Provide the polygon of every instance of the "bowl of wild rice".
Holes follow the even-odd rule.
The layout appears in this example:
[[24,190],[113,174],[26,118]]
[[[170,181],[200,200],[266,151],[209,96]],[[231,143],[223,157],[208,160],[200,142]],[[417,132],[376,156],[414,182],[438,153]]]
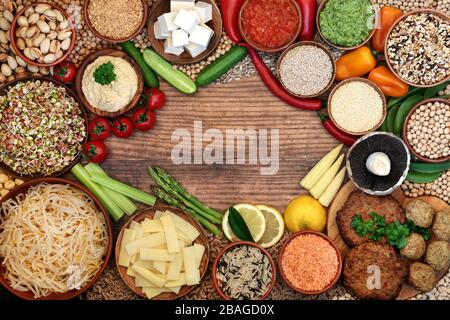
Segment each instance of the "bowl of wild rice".
[[275,285],[276,277],[276,269],[274,261],[268,252],[256,243],[243,241],[239,241],[231,244],[224,248],[217,256],[214,263],[212,271],[212,277],[214,286],[218,294],[225,300],[263,300],[269,295]]
[[294,234],[287,239],[280,251],[278,263],[279,272],[285,283],[294,290],[302,294],[313,295],[322,293],[327,291],[333,287],[339,279],[342,271],[342,258],[339,250],[333,241],[327,236],[321,233],[313,231],[301,231]]

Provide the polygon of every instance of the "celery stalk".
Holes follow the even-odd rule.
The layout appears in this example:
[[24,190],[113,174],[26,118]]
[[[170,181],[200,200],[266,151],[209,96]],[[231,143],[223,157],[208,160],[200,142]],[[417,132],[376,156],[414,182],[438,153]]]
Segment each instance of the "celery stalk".
[[[137,210],[137,206],[128,198],[120,193],[106,187],[99,185],[99,186],[120,208],[122,210],[129,216],[133,215]],[[97,164],[93,163],[90,163],[85,166],[85,168],[90,175],[97,174],[104,176],[108,176],[106,172]]]
[[107,176],[103,176],[98,174],[93,174],[91,177],[91,181],[92,181],[122,194],[132,199],[145,204],[152,206],[156,203],[156,198],[153,196],[136,188],[130,186],[124,183],[114,179]]
[[114,221],[118,221],[125,214],[120,208],[98,185],[91,181],[91,177],[88,171],[80,164],[76,164],[71,170],[71,172],[79,181],[81,183],[93,193],[107,210],[110,215]]

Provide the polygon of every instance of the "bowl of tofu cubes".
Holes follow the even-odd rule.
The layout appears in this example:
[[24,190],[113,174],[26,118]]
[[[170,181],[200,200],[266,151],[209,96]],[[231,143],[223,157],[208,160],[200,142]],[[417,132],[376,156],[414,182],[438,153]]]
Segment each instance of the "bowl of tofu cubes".
[[194,0],[159,0],[153,5],[149,16],[147,30],[148,36],[154,50],[167,60],[175,64],[188,64],[195,63],[207,57],[215,50],[219,43],[222,35],[223,23],[219,8],[212,0],[202,0],[198,1]]

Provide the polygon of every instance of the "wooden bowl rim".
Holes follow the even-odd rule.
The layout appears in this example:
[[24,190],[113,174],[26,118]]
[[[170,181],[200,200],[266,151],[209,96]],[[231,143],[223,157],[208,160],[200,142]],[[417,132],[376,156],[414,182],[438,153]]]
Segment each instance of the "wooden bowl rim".
[[[328,98],[327,108],[330,120],[342,131],[349,134],[357,136],[363,136],[376,130],[382,125],[387,115],[387,104],[385,96],[377,84],[365,78],[359,77],[354,77],[342,81],[337,84],[332,90],[329,95]],[[381,119],[378,124],[371,129],[363,132],[353,132],[346,130],[339,125],[335,120],[331,111],[331,104],[332,98],[339,87],[351,82],[363,82],[369,85],[377,91],[381,98],[383,103],[383,114]]]
[[[168,210],[176,214],[180,217],[194,226],[200,233],[199,237],[203,236],[205,239],[209,239],[203,228],[196,220],[190,217],[190,215],[179,209],[166,205],[161,205],[161,206],[145,208],[133,215],[122,227],[116,241],[115,250],[115,262],[117,270],[122,280],[130,290],[141,297],[146,297],[145,295],[138,287],[129,285],[126,279],[131,277],[126,274],[126,268],[118,265],[118,263],[122,241],[124,230],[130,226],[131,222],[136,221],[141,221],[150,216],[153,220],[154,215],[157,210],[162,211]],[[201,244],[205,246],[205,251],[203,255],[202,262],[204,265],[201,269],[200,274],[202,280],[207,272],[210,258],[210,249],[209,240],[204,243],[200,241]],[[169,297],[161,300],[173,300],[178,299],[186,295],[196,288],[198,286],[189,286],[185,285],[187,291],[181,294],[169,293],[162,293],[150,300],[159,300],[157,298],[161,295],[169,295]],[[198,237],[193,243],[198,243]],[[203,263],[204,259],[207,263]],[[182,213],[182,215],[178,214]]]
[[29,75],[27,76],[19,77],[5,84],[0,87],[0,95],[2,95],[2,92],[10,87],[15,85],[19,82],[36,81],[36,80],[45,81],[51,82],[56,84],[65,88],[68,95],[74,99],[78,105],[79,108],[85,121],[85,126],[86,134],[80,149],[75,157],[68,166],[59,171],[53,173],[47,176],[43,176],[42,174],[30,175],[21,175],[13,170],[8,166],[4,162],[0,161],[0,169],[2,170],[12,177],[17,178],[24,180],[41,179],[50,178],[54,178],[62,175],[66,173],[78,162],[82,155],[85,146],[88,140],[88,115],[83,105],[75,92],[70,88],[58,80],[40,75]]
[[266,48],[256,43],[249,38],[245,33],[243,28],[242,19],[243,12],[248,4],[250,0],[244,0],[239,11],[238,18],[238,26],[239,32],[242,37],[244,42],[249,45],[253,49],[261,52],[274,53],[283,51],[296,41],[301,31],[301,29],[303,18],[300,8],[298,4],[295,0],[291,0],[295,7],[299,17],[298,26],[296,31],[292,39],[282,46],[278,48],[270,49],[271,48]]
[[[284,282],[292,289],[297,292],[308,295],[315,295],[323,293],[329,290],[336,284],[339,279],[341,275],[343,266],[343,262],[341,254],[339,249],[334,241],[329,237],[325,234],[320,232],[314,231],[299,231],[289,236],[289,237],[283,244],[279,252],[278,265],[279,272]],[[332,246],[336,252],[338,260],[338,269],[336,274],[332,281],[324,289],[312,291],[308,291],[294,287],[288,280],[283,270],[282,265],[283,256],[286,248],[289,243],[295,238],[307,234],[319,236],[328,241]]]
[[217,268],[219,261],[226,252],[235,247],[240,246],[251,246],[255,247],[261,251],[264,255],[268,257],[270,263],[272,268],[272,279],[270,284],[267,290],[258,300],[262,300],[266,299],[268,295],[272,292],[276,282],[276,266],[274,261],[272,257],[268,251],[257,243],[246,241],[237,241],[229,244],[220,251],[217,255],[214,262],[212,272],[212,281],[217,293],[225,300],[229,301],[233,299],[224,294],[222,290],[218,283],[217,274]]
[[88,11],[88,6],[91,0],[85,0],[83,7],[83,15],[84,21],[89,30],[98,38],[102,40],[106,41],[110,43],[119,43],[128,41],[134,38],[139,35],[145,26],[147,21],[148,13],[148,4],[146,0],[141,0],[142,4],[143,4],[144,12],[142,20],[139,26],[135,32],[131,35],[127,37],[118,39],[114,39],[101,35],[93,26],[90,21]]
[[[10,33],[10,43],[13,49],[17,56],[18,56],[28,64],[39,67],[49,67],[57,65],[66,60],[73,50],[76,44],[77,32],[70,15],[63,8],[58,5],[51,2],[37,2],[24,7],[16,14],[11,24]],[[35,7],[40,4],[44,4],[49,5],[54,9],[60,11],[66,18],[69,24],[72,33],[71,36],[71,41],[68,50],[64,53],[62,57],[49,64],[44,63],[40,63],[36,61],[31,60],[25,56],[21,50],[17,46],[17,38],[15,34],[18,26],[17,23],[18,18],[30,7]]]
[[[361,44],[349,47],[345,47],[334,44],[325,37],[322,33],[320,29],[320,14],[328,0],[323,0],[318,7],[316,15],[316,21],[317,31],[321,39],[326,43],[332,47],[341,50],[345,51],[349,51],[354,50],[367,44],[374,34],[377,28],[373,28],[371,32],[370,32],[368,36]],[[379,9],[378,11],[377,6],[374,0],[369,0],[374,10],[375,16],[377,18],[379,14]]]
[[[107,266],[112,253],[113,240],[112,225],[109,215],[104,207],[91,191],[74,181],[61,178],[41,178],[26,182],[21,185],[16,187],[0,200],[0,205],[7,200],[15,198],[20,194],[26,193],[30,187],[43,183],[54,184],[65,184],[82,191],[93,200],[97,208],[103,215],[105,222],[108,239],[106,250],[102,264],[96,274],[91,280],[91,281],[79,290],[71,290],[65,293],[60,294],[58,293],[53,293],[47,296],[36,299],[33,297],[30,291],[24,292],[18,291],[12,288],[4,277],[2,273],[0,273],[0,284],[7,290],[19,298],[29,300],[67,300],[72,299],[80,295],[89,289],[99,278],[103,273]],[[3,269],[0,262],[0,269]]]
[[[139,103],[144,87],[144,82],[143,73],[141,69],[134,60],[124,52],[122,51],[110,48],[106,48],[92,53],[85,58],[78,69],[75,80],[75,89],[78,97],[89,111],[99,116],[115,117],[123,114],[131,110]],[[121,58],[128,62],[132,66],[136,73],[138,80],[138,88],[133,98],[126,106],[115,112],[104,111],[97,108],[89,103],[82,90],[82,82],[85,71],[88,65],[92,63],[101,56],[112,56]]]
[[392,66],[388,54],[388,41],[390,36],[394,29],[402,20],[411,15],[423,13],[428,13],[436,15],[444,19],[450,24],[450,17],[441,11],[433,9],[416,9],[405,13],[395,21],[387,33],[384,45],[384,53],[386,64],[390,70],[396,77],[410,86],[421,88],[427,88],[437,86],[444,83],[450,79],[450,74],[445,78],[438,82],[431,84],[418,84],[412,83],[402,78]]
[[423,162],[430,163],[441,163],[446,162],[450,160],[450,155],[436,159],[430,159],[420,155],[414,149],[410,144],[407,138],[407,125],[412,115],[420,106],[425,105],[429,103],[440,102],[450,106],[450,101],[445,99],[439,98],[431,98],[422,101],[418,103],[411,109],[406,118],[404,124],[402,131],[402,139],[411,153],[418,159]]
[[[326,92],[330,88],[334,82],[336,74],[336,62],[334,57],[331,52],[327,47],[320,43],[315,41],[303,41],[294,43],[287,47],[280,56],[277,60],[276,68],[278,77],[279,77],[281,85],[291,94],[297,97],[304,98],[311,98],[319,96]],[[322,90],[315,94],[311,95],[300,95],[293,92],[285,86],[283,82],[280,74],[280,70],[282,61],[287,53],[291,50],[295,48],[302,46],[314,46],[323,50],[327,54],[331,61],[332,65],[332,76],[328,84]]]

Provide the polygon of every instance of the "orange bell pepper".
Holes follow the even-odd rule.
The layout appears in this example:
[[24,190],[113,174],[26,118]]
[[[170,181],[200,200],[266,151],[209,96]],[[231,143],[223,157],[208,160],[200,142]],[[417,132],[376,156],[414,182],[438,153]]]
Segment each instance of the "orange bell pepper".
[[365,46],[361,47],[344,55],[337,60],[336,65],[336,80],[339,81],[354,77],[360,77],[368,73],[375,68],[377,62],[371,50]]
[[391,27],[397,19],[401,17],[404,13],[400,9],[387,6],[381,8],[379,16],[379,25],[374,34],[372,38],[372,48],[378,52],[383,52],[385,47],[385,41],[388,33]]
[[409,86],[404,82],[395,76],[387,67],[383,66],[379,66],[371,71],[368,77],[369,81],[370,80],[379,86],[382,91],[386,96],[395,97],[401,97],[407,94],[409,90]]

